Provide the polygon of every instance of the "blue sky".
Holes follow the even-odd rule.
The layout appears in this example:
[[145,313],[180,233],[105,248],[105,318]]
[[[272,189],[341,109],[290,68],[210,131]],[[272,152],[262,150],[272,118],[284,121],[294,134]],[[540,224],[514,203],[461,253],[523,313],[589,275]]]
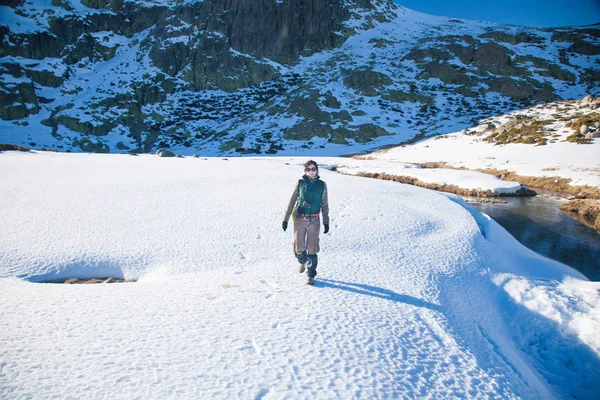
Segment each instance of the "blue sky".
[[573,26],[586,25],[600,22],[600,0],[464,0],[460,1],[440,0],[393,0],[398,4],[417,11],[429,14],[452,17],[496,22],[508,24],[544,27]]

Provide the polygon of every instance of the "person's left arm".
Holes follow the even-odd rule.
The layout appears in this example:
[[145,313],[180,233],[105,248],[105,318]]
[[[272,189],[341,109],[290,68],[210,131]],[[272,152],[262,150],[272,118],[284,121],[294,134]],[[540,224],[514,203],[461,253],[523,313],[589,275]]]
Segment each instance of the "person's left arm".
[[328,193],[327,186],[324,181],[323,184],[323,189],[321,203],[321,210],[323,217],[323,224],[325,227],[325,232],[326,234],[329,229],[329,214]]

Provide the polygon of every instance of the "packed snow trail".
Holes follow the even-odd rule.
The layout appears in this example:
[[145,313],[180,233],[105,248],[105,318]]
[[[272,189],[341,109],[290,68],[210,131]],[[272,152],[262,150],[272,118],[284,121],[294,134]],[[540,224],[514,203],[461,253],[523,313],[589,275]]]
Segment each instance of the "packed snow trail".
[[[583,327],[598,322],[598,288],[569,267],[541,258],[503,237],[502,229],[454,197],[406,185],[342,175],[320,169],[330,191],[331,233],[321,236],[319,271],[314,288],[306,285],[293,257],[291,232],[281,232],[283,212],[305,160],[285,158],[229,159],[167,159],[145,156],[4,153],[0,155],[0,337],[0,391],[2,397],[221,398],[537,398],[567,397],[592,398],[597,391],[600,346],[584,330],[564,331],[552,322],[552,316],[515,303],[510,297],[536,288],[559,299],[568,277],[570,291],[580,297],[571,306]],[[108,275],[140,279],[136,284],[60,285],[32,283],[37,280]],[[533,332],[543,337],[538,344],[565,343],[560,350],[583,364],[572,366],[570,380],[554,377],[563,360],[549,348],[526,349]],[[557,363],[543,364],[549,351]]]

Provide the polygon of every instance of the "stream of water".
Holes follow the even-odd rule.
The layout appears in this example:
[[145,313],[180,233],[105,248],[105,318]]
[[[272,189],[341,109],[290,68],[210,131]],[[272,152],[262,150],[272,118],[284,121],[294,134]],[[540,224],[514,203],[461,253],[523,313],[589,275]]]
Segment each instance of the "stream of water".
[[476,203],[471,204],[474,208],[487,214],[501,225],[520,242],[529,248],[540,254],[568,265],[581,272],[592,281],[600,281],[600,234],[558,209],[559,205],[564,201],[548,193],[527,198],[522,197],[506,198],[508,204]]

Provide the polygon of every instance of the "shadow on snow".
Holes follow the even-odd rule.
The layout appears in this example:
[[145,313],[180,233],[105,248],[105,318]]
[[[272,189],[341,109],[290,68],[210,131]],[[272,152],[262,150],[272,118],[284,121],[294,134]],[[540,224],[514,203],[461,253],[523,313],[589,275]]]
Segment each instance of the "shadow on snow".
[[315,281],[315,286],[318,287],[330,288],[348,291],[353,293],[365,295],[396,302],[403,303],[417,307],[427,308],[434,311],[441,311],[441,309],[438,305],[421,300],[411,296],[397,293],[390,290],[369,285],[356,283],[339,281],[330,279],[320,279]]

